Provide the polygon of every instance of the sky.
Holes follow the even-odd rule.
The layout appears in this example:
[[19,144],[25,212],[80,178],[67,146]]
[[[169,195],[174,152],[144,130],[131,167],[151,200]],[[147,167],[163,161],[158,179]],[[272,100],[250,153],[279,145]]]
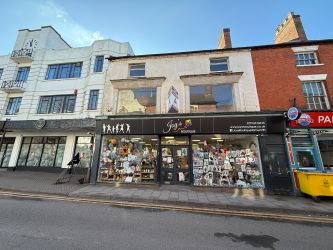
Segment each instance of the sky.
[[270,44],[274,43],[275,30],[291,10],[301,16],[304,28],[308,38],[312,40],[333,38],[333,22],[332,17],[333,1],[327,0],[227,0],[120,0],[116,1],[112,0],[11,0],[2,2],[0,20],[1,25],[0,46],[0,55],[10,54],[14,46],[18,29],[35,29],[49,25],[53,26],[72,47],[90,46],[94,40],[107,39],[130,43],[136,55],[144,54],[163,53],[209,49],[215,49],[221,32],[223,28],[230,28],[233,47],[237,47]]

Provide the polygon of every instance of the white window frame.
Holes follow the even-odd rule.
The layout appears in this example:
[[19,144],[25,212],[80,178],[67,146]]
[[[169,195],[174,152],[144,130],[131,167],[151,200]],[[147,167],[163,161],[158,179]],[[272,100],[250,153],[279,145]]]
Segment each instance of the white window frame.
[[[303,81],[302,83],[301,81],[302,87],[302,92],[304,96],[306,103],[308,111],[309,110],[328,110],[330,109],[330,104],[327,95],[326,89],[324,84],[323,81]],[[308,103],[308,99],[303,90],[303,84],[309,84],[312,83],[320,83],[324,95],[323,96],[321,95],[313,96],[316,97],[324,97],[325,101],[325,103],[327,107],[328,108],[324,109],[322,107],[322,105],[320,101],[319,104],[321,108],[319,109],[315,107],[315,109],[311,109]],[[315,106],[317,105],[316,103]]]
[[[224,72],[228,72],[230,70],[229,59],[228,57],[215,57],[213,58],[209,58],[210,63],[209,65],[210,73]],[[211,69],[211,65],[218,65],[223,63],[212,63],[212,60],[226,60],[227,69],[226,70],[216,71],[212,71]]]
[[[305,52],[301,52],[295,53],[296,66],[300,67],[305,66],[320,65],[318,60],[317,53],[314,51],[303,51]],[[315,63],[314,64],[310,63],[312,64],[298,64],[299,61],[308,61],[313,59],[304,59],[300,60],[298,59],[298,55],[302,55],[301,54],[305,55],[306,54],[313,54],[314,56]]]
[[[146,67],[145,63],[132,63],[134,64],[129,64],[128,69],[128,75],[130,78],[145,77],[146,75],[146,69],[145,65]],[[134,71],[134,69],[130,68],[133,66],[143,66],[144,70],[144,74],[139,76],[133,76],[131,75],[131,71]]]

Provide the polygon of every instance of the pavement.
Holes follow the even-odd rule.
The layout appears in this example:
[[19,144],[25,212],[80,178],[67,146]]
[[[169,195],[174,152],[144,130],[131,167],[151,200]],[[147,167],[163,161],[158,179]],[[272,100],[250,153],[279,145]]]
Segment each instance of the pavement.
[[312,198],[282,195],[273,195],[267,194],[264,190],[216,188],[210,188],[186,186],[154,185],[124,184],[99,184],[95,185],[87,184],[79,184],[78,180],[82,176],[77,176],[72,178],[71,182],[60,184],[54,184],[59,174],[55,173],[34,172],[26,171],[0,171],[0,191],[12,191],[28,193],[33,193],[53,195],[58,195],[70,197],[90,198],[111,201],[144,202],[157,204],[212,208],[235,210],[241,211],[270,212],[290,214],[312,215],[327,216],[333,219],[333,198],[329,197],[322,199],[320,203],[314,202]]

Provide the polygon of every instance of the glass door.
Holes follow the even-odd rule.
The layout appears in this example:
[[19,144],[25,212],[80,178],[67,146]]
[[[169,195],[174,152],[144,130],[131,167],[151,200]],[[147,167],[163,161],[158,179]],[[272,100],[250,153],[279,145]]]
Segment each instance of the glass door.
[[189,157],[189,152],[188,137],[181,137],[165,136],[167,137],[162,137],[161,142],[161,152],[162,150],[160,167],[161,175],[161,184],[189,184],[189,164],[190,166]]

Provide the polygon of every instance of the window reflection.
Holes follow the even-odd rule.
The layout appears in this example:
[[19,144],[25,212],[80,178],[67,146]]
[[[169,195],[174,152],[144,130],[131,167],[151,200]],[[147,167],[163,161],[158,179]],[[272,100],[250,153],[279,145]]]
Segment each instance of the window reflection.
[[119,90],[118,101],[117,114],[150,114],[156,113],[156,88],[143,88],[141,89],[135,89]]

